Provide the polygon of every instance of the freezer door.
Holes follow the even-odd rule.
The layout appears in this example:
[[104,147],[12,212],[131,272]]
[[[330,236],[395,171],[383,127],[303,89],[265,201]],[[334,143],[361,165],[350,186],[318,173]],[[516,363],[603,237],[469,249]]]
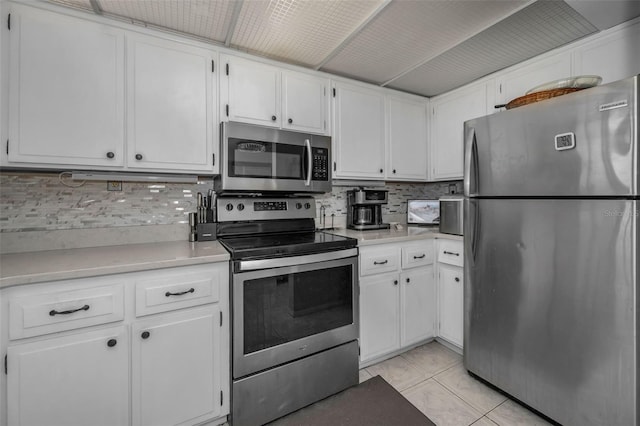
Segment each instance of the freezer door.
[[637,149],[638,87],[636,77],[598,87],[587,89],[465,122],[465,195],[477,197],[514,196],[627,196],[638,194]]
[[570,425],[638,425],[638,324],[637,252],[639,200],[558,200],[466,199],[465,204],[465,271],[464,364],[468,370],[560,423]]

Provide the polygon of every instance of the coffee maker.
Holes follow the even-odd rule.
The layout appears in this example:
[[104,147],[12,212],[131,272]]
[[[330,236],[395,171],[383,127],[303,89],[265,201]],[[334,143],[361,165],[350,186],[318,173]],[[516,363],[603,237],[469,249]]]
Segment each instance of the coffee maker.
[[348,204],[347,217],[347,228],[358,230],[387,229],[391,226],[382,222],[382,205],[388,204],[388,191],[384,190],[372,190],[360,188],[347,191],[347,200]]

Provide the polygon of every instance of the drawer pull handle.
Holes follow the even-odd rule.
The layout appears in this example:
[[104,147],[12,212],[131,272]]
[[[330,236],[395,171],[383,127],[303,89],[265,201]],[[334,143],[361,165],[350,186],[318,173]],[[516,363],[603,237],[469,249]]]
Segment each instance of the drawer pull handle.
[[190,293],[194,293],[195,291],[195,289],[193,288],[189,288],[191,289],[181,292],[174,293],[168,292],[166,292],[165,295],[167,297],[174,296],[178,296]]
[[62,311],[51,310],[49,313],[50,316],[71,314],[80,311],[86,311],[90,309],[90,305],[85,305],[79,308],[70,310]]
[[374,261],[374,263],[373,261],[374,265],[383,265],[388,263],[388,260],[383,260],[385,261],[380,262]]
[[446,251],[444,251],[444,254],[451,255],[459,256],[460,254],[458,253]]
[[459,283],[460,279],[459,277],[455,277],[454,279],[457,283],[458,281]]
[[108,339],[107,345],[108,347],[112,347],[116,346],[117,342],[117,340],[115,339],[110,339],[109,341]]
[[422,259],[426,257],[426,254],[423,254],[419,256],[413,256],[414,259]]

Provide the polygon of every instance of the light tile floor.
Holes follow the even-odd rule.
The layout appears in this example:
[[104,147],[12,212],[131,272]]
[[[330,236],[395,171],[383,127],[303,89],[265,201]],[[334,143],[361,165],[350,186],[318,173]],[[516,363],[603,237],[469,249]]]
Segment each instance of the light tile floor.
[[439,343],[431,342],[395,357],[360,370],[360,382],[378,374],[399,391],[438,426],[497,426],[519,426],[550,425],[544,419],[470,376],[462,365],[462,357]]

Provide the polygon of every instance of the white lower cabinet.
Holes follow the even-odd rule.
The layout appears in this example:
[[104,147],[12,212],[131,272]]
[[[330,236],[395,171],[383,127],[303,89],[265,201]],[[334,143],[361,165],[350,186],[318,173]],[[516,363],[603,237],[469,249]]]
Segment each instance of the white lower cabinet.
[[100,330],[37,340],[29,343],[10,345],[7,352],[8,366],[7,382],[8,404],[8,425],[63,425],[68,426],[101,425],[108,426],[129,424],[129,376],[128,372],[129,342],[127,327],[119,326]]
[[0,415],[0,426],[50,425],[193,425],[205,422],[223,423],[229,411],[229,345],[228,262],[36,284],[7,288],[0,293],[2,353],[6,355],[6,390],[7,416]]
[[438,316],[438,337],[461,348],[463,347],[464,313],[464,300],[463,247],[462,241],[438,240],[437,282]]
[[433,239],[416,242],[399,244],[385,244],[360,248],[360,359],[362,363],[380,358],[416,343],[434,337],[435,311],[435,285],[433,272]]

